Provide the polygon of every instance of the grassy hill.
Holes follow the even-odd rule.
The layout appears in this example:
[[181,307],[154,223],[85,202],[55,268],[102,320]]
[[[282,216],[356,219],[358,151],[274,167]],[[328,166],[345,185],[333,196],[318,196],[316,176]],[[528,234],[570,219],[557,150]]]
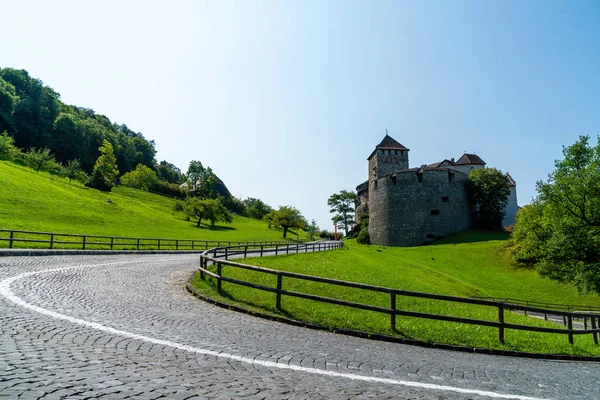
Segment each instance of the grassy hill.
[[[451,235],[434,245],[406,248],[358,245],[354,240],[347,241],[347,249],[321,253],[246,259],[245,263],[270,268],[400,289],[465,297],[488,296],[580,305],[600,306],[600,297],[596,295],[580,295],[574,287],[539,277],[536,271],[514,267],[506,250],[507,234],[468,231]],[[301,320],[338,328],[346,328],[406,337],[420,340],[479,347],[553,353],[600,355],[600,347],[594,345],[589,335],[576,337],[575,346],[569,345],[566,336],[508,330],[506,334],[506,345],[497,341],[497,329],[407,317],[397,317],[398,331],[390,331],[389,316],[370,312],[294,298],[284,297],[282,301],[284,315]],[[282,289],[304,292],[382,307],[389,307],[389,295],[344,288],[321,283],[301,281],[285,278]],[[401,297],[397,299],[399,307],[409,310],[497,321],[497,310],[494,308]],[[222,299],[271,313],[282,314],[275,308],[274,295],[224,282],[225,295]],[[248,271],[224,267],[224,275],[274,287],[276,278]],[[562,326],[514,313],[507,313],[506,321],[511,323],[561,328]],[[211,279],[206,282],[196,279],[194,285],[211,296],[218,297]]]
[[[220,224],[213,228],[203,223],[199,229],[195,222],[185,221],[183,217],[173,214],[172,207],[174,200],[161,196],[125,187],[115,187],[112,192],[106,193],[86,187],[80,183],[48,174],[44,172],[37,173],[31,169],[0,160],[0,228],[66,233],[77,233],[113,236],[148,237],[207,240],[252,241],[282,240],[282,230],[269,229],[266,223],[248,218],[236,216],[231,224]],[[288,238],[296,238],[296,234],[288,234]],[[301,238],[305,238],[304,232],[299,232]],[[112,204],[108,202],[108,198],[112,199]]]

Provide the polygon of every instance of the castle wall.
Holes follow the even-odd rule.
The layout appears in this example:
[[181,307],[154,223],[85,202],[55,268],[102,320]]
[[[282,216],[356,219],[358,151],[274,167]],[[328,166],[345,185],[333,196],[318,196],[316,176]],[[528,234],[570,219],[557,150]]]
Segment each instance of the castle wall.
[[384,177],[369,182],[369,231],[371,242],[375,244],[401,246],[414,246],[457,231],[468,229],[470,225],[470,213],[465,186],[469,176],[458,172],[450,172],[446,170],[424,170],[422,174],[421,182],[419,182],[418,173],[414,171],[407,171]]
[[515,224],[515,217],[519,209],[517,201],[516,186],[510,186],[510,194],[508,197],[508,202],[505,208],[505,215],[502,224],[503,227],[510,226]]
[[392,173],[399,170],[408,169],[408,150],[399,150],[377,149],[369,159],[369,181]]

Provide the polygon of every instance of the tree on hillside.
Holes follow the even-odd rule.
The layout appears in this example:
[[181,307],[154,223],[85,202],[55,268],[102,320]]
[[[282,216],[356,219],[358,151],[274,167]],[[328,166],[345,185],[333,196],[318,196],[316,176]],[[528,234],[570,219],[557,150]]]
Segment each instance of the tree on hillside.
[[501,229],[501,226],[510,193],[510,182],[502,172],[495,168],[483,168],[472,171],[467,182],[467,189],[471,206],[473,211],[473,226],[477,228],[492,229]]
[[270,212],[272,211],[272,208],[261,200],[256,198],[248,198],[243,201],[245,202],[247,213],[250,218],[261,220]]
[[354,222],[354,215],[358,200],[356,194],[349,191],[343,190],[339,193],[337,193],[330,196],[327,203],[331,208],[329,213],[336,213],[332,219],[337,225],[339,227],[345,230],[345,234],[348,234],[349,229],[351,229]]
[[311,240],[314,240],[315,236],[319,234],[319,228],[315,220],[313,219],[310,224],[306,227],[307,232],[309,235]]
[[289,229],[303,229],[306,225],[306,221],[300,212],[300,211],[290,206],[280,206],[278,210],[273,210],[267,214],[264,218],[269,224],[283,229],[283,238],[287,238],[287,233]]
[[211,223],[212,227],[217,222],[222,221],[228,223],[232,222],[232,216],[225,206],[217,199],[203,199],[196,197],[189,197],[182,205],[182,210],[188,217],[197,218],[197,226],[200,227],[202,219],[208,219]]
[[47,148],[40,149],[32,148],[25,154],[25,158],[29,166],[33,168],[38,172],[41,170],[46,170],[52,167],[57,165],[56,161],[53,155],[50,154],[50,150]]
[[20,153],[19,149],[14,145],[14,139],[5,132],[0,135],[0,160],[6,160],[11,161],[15,159]]
[[600,137],[595,147],[589,145],[589,137],[583,135],[574,145],[562,148],[564,159],[555,161],[555,169],[549,176],[547,182],[537,182],[538,197],[533,203],[522,208],[517,214],[515,229],[512,236],[514,257],[519,261],[535,265],[540,274],[561,282],[575,285],[580,291],[600,293]]
[[102,146],[99,149],[101,154],[96,161],[92,174],[85,185],[91,187],[101,190],[108,191],[112,189],[114,179],[118,176],[119,172],[117,168],[116,159],[112,144],[105,139]]
[[173,164],[166,162],[168,161],[162,160],[159,164],[157,168],[157,174],[160,180],[166,181],[170,183],[180,184],[185,181],[185,177],[181,170]]
[[217,197],[216,188],[216,177],[211,168],[209,167],[204,167],[200,161],[192,160],[189,165],[187,173],[187,184],[190,191],[193,195],[202,198],[209,198],[213,199]]
[[149,189],[158,182],[158,178],[155,171],[146,166],[142,164],[138,164],[135,170],[129,172],[125,174],[120,178],[121,184],[131,187],[146,191],[151,190]]
[[66,166],[62,168],[62,174],[64,177],[68,177],[70,182],[74,179],[78,181],[85,181],[87,178],[87,176],[81,167],[80,161],[77,159],[68,161]]

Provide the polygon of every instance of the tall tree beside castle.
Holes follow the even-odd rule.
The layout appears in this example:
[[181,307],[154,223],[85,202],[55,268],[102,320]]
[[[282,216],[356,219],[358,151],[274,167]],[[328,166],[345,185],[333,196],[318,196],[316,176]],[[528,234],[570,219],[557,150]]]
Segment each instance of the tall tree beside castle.
[[541,181],[537,183],[538,197],[530,204],[523,207],[517,214],[515,229],[512,238],[515,244],[512,249],[516,259],[523,263],[535,265],[540,274],[561,282],[573,284],[583,292],[594,292],[600,294],[600,137],[594,146],[589,144],[589,137],[583,135],[576,143],[563,149],[564,159],[556,161],[554,170],[549,176],[546,182]]
[[343,190],[330,196],[327,203],[331,208],[329,213],[334,213],[334,217],[332,219],[338,226],[345,230],[346,237],[348,234],[349,229],[351,229],[354,222],[354,215],[358,199],[356,194],[347,190]]

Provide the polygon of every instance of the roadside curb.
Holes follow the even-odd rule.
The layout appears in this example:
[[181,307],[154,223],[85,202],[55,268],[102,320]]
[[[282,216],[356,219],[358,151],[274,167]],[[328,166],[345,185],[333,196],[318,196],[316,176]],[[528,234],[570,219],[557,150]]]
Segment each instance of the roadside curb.
[[190,282],[193,276],[186,283],[186,288],[188,292],[199,299],[217,306],[226,309],[273,321],[310,329],[326,331],[333,333],[373,340],[432,348],[454,351],[501,356],[548,360],[561,361],[577,361],[600,362],[600,357],[587,356],[549,354],[543,354],[505,350],[499,350],[453,345],[436,343],[396,337],[387,335],[364,332],[341,328],[334,328],[275,315],[250,310],[243,307],[226,303],[200,293],[193,287]]
[[39,249],[16,249],[12,250],[2,249],[0,252],[0,257],[25,256],[45,256],[68,255],[118,255],[133,254],[131,255],[148,254],[199,254],[205,250],[198,251],[200,250],[73,250],[65,249],[61,250]]

